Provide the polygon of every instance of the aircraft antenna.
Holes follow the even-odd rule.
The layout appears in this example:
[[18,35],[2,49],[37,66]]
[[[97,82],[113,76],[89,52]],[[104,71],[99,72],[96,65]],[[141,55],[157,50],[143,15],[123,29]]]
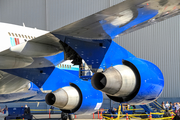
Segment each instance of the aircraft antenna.
[[26,27],[25,24],[26,23],[23,23],[23,27]]

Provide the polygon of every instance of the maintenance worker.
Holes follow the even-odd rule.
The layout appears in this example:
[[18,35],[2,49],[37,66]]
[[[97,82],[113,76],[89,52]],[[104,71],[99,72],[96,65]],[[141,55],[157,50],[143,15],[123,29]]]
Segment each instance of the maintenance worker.
[[168,109],[169,108],[167,108],[164,113],[163,117],[170,117],[171,115]]
[[0,120],[4,120],[5,117],[8,116],[8,108],[3,109],[7,111],[5,112],[7,113],[3,114],[3,110],[1,108],[0,111]]
[[69,113],[68,116],[69,120],[74,120],[74,114],[73,113]]
[[50,107],[51,113],[52,115],[54,112],[54,107],[52,106]]
[[[117,116],[116,117],[117,113],[117,112],[115,108],[111,107],[108,111],[108,112],[106,113],[111,115],[106,117],[111,117],[116,118]],[[115,114],[116,114],[116,115],[115,116]]]
[[133,110],[133,114],[135,114],[135,112],[136,106],[134,105],[132,105]]
[[61,114],[61,119],[63,120],[67,120],[68,117],[69,119],[70,120],[74,120],[74,114],[72,113],[68,113],[70,114],[63,112]]
[[165,109],[168,109],[169,111],[170,105],[168,101],[167,101],[165,105]]
[[[24,115],[27,116],[31,116],[30,107],[26,106],[28,105],[26,103],[24,110]],[[27,119],[30,120],[32,119]]]
[[31,114],[30,109],[31,108],[27,106],[27,103],[25,106],[24,113],[25,115],[30,114]]
[[67,120],[68,116],[68,113],[62,112],[61,115],[61,119],[63,120]]

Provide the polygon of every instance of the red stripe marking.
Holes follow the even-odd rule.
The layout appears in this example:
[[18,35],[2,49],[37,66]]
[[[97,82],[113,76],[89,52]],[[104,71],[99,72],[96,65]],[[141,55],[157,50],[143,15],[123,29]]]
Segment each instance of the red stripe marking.
[[15,39],[15,43],[16,45],[20,44],[19,39],[20,38],[13,38]]
[[166,10],[168,6],[166,6],[164,10]]
[[173,9],[174,11],[176,8],[176,6],[174,6]]
[[17,43],[20,44],[19,39],[18,37],[17,39]]
[[17,42],[17,38],[15,38],[15,42],[16,46],[18,43]]

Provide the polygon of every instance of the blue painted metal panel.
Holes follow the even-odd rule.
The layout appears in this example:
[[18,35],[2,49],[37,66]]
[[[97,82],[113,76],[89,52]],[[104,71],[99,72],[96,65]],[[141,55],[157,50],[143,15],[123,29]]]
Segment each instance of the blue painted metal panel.
[[122,47],[118,45],[118,44],[113,41],[112,41],[110,46],[109,46],[108,50],[105,55],[100,66],[100,68],[104,69],[104,70],[112,66],[113,66],[117,65],[122,64],[122,60],[126,59],[130,57],[135,57],[135,56]]
[[[109,48],[110,44],[111,44],[112,40],[91,40],[87,39],[89,40],[79,39],[81,38],[77,39],[72,37],[67,37],[56,34],[54,34],[55,36],[61,40],[65,40],[63,41],[67,44],[78,53],[81,57],[81,58],[85,60],[85,61],[88,65],[92,65],[92,68],[97,68],[95,69],[99,68],[100,65],[104,57],[104,56]],[[102,46],[100,48],[100,44],[101,42]]]
[[135,65],[139,72],[140,76],[140,88],[137,94],[132,100],[128,101],[128,103],[133,104],[146,104],[151,102],[158,98],[162,92],[164,87],[164,80],[163,75],[159,68],[157,66],[150,62],[142,59],[136,58],[127,58],[129,59],[125,59]]
[[81,38],[77,39],[72,37],[65,37],[57,34],[53,34],[67,44],[78,53],[81,57],[87,64],[92,66],[92,70],[93,69],[103,68],[104,69],[114,65],[117,65],[118,63],[122,63],[122,59],[130,57],[131,57],[135,56],[133,55],[129,52],[114,42],[115,41],[109,40],[93,40],[87,39],[89,40],[79,39]]
[[56,66],[57,65],[64,60],[64,52],[62,52],[56,55],[45,57],[44,58],[52,63]]
[[110,46],[108,50],[105,55],[101,64],[101,68],[105,69],[116,65],[120,65],[124,64],[121,62],[124,60],[126,60],[133,64],[137,69],[140,75],[140,88],[137,94],[132,100],[128,101],[125,101],[131,104],[143,104],[151,102],[159,97],[162,92],[164,85],[164,80],[163,75],[159,68],[157,66],[150,62],[139,58],[137,58],[129,52],[114,42],[112,41]]
[[[64,71],[68,72],[74,75],[76,75],[77,77],[79,77],[79,70],[64,70]],[[63,70],[63,69],[62,69]]]
[[78,114],[86,114],[93,113],[98,110],[101,106],[103,101],[103,97],[102,92],[97,90],[93,88],[90,81],[75,81],[77,82],[72,82],[78,86],[82,93],[82,102],[81,106],[77,112],[75,113]]
[[58,68],[55,68],[52,73],[47,79],[43,85],[43,87],[42,85],[43,90],[50,90],[54,91],[65,86],[70,86],[70,83],[77,81],[80,81],[79,77],[69,72],[62,70]]

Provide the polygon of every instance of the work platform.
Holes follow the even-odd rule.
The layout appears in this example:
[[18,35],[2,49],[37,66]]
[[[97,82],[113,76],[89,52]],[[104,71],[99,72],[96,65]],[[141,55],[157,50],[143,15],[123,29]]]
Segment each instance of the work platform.
[[[50,115],[51,118],[49,118],[49,114],[33,114],[34,118],[33,116],[33,120],[61,120],[61,115],[59,114],[51,114],[51,117]],[[106,120],[104,118],[102,119],[98,119],[98,115],[96,113],[95,115],[95,119],[93,119],[93,115],[77,115],[75,119],[76,120]],[[123,119],[119,119],[122,120],[126,120],[126,118],[121,118]],[[135,118],[131,119],[132,120],[141,120],[139,119],[133,119]]]
[[[61,114],[51,114],[49,117],[49,114],[33,114],[34,118],[33,116],[33,120],[37,120],[35,119],[40,120],[44,120],[42,119],[47,120],[60,120],[61,116]],[[95,119],[93,119],[93,115],[76,115],[76,116],[75,120],[79,120],[77,119],[84,120],[82,119],[89,120],[99,120],[98,117],[98,116],[96,113],[94,116]]]

